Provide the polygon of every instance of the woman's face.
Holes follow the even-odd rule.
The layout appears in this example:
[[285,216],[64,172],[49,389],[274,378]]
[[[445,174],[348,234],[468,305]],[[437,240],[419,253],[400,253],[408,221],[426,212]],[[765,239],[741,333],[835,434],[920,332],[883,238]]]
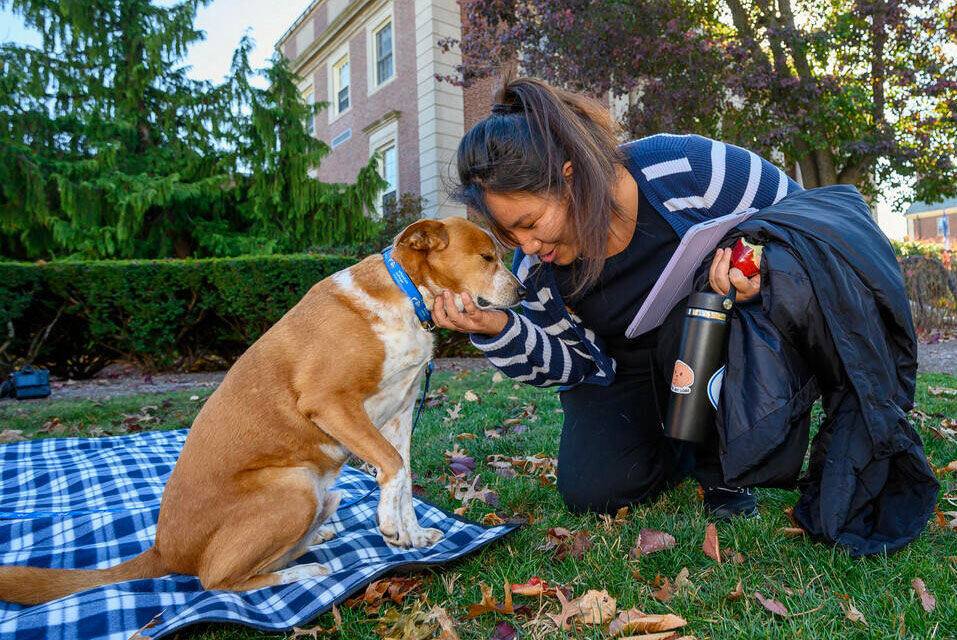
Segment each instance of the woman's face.
[[537,255],[545,262],[552,262],[559,265],[568,265],[578,257],[578,250],[571,236],[567,222],[568,214],[568,198],[543,197],[525,192],[495,193],[486,191],[486,204],[499,226],[513,237],[522,251],[528,255]]

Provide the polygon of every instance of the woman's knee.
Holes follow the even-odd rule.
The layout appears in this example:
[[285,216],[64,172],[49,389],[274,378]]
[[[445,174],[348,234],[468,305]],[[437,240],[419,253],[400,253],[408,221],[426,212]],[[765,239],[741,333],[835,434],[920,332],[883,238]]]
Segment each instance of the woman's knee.
[[619,477],[588,480],[579,476],[573,479],[563,476],[559,465],[557,488],[567,508],[574,513],[592,512],[597,513],[614,513],[621,507],[656,499],[667,486],[667,479],[664,470],[660,468],[648,469],[640,476],[625,474]]

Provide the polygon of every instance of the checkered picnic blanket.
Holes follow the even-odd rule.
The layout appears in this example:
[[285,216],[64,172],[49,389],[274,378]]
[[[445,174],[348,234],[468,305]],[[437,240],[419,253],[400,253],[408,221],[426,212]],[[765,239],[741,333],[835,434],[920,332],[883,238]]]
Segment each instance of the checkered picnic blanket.
[[[0,602],[0,637],[5,640],[97,638],[125,640],[158,615],[158,624],[142,633],[154,639],[191,624],[203,622],[234,622],[265,630],[282,630],[307,622],[384,573],[401,566],[435,564],[453,560],[509,533],[514,526],[484,527],[416,499],[415,510],[421,525],[444,530],[445,538],[433,547],[403,551],[387,547],[377,529],[375,518],[378,492],[357,504],[340,509],[329,522],[339,537],[313,548],[295,563],[323,562],[332,572],[328,575],[246,592],[202,591],[197,577],[174,574],[158,579],[135,580],[93,589],[31,607]],[[186,437],[186,429],[114,437],[31,440],[0,446],[0,563],[60,568],[104,568],[135,556],[152,545],[162,491]],[[335,488],[343,490],[343,505],[374,487],[372,476],[345,466]]]

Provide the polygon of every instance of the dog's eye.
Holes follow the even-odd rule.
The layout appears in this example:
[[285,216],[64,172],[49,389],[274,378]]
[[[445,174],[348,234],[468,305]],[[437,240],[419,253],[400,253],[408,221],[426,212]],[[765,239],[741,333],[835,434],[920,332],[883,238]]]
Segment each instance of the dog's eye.
[[481,257],[487,262],[493,262],[495,258],[493,257],[495,256],[487,255],[482,255]]

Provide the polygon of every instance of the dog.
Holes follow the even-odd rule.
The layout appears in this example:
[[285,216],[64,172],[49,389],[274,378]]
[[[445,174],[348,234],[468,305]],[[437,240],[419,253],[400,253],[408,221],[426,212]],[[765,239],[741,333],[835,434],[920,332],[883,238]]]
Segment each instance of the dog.
[[[420,527],[413,510],[410,465],[412,408],[433,347],[433,336],[417,317],[410,298],[394,282],[380,253],[320,281],[237,360],[195,419],[162,497],[153,546],[138,556],[108,569],[79,570],[0,566],[0,600],[33,605],[102,585],[175,573],[198,576],[203,589],[244,591],[327,574],[329,569],[317,563],[288,566],[312,546],[330,538],[331,531],[321,526],[337,509],[342,494],[329,490],[351,453],[376,468],[380,494],[377,510],[378,529],[388,545],[403,548],[431,546],[443,538],[441,530]],[[508,308],[522,300],[526,291],[502,262],[502,252],[489,233],[462,218],[419,219],[396,237],[391,254],[418,289],[428,310],[441,291],[468,292],[482,308]],[[461,297],[456,293],[456,307],[463,309]]]

